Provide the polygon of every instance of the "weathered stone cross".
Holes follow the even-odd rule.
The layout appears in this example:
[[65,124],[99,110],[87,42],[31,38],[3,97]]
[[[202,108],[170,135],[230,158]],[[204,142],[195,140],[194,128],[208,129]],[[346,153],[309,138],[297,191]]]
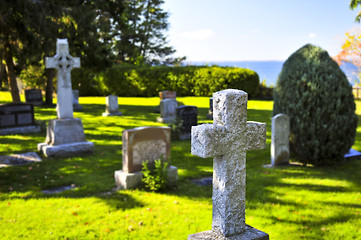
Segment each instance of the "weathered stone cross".
[[[248,227],[245,223],[246,180],[246,151],[253,149],[264,149],[266,145],[266,127],[265,123],[247,122],[247,93],[240,90],[227,89],[213,94],[213,115],[214,123],[201,125],[196,127],[192,127],[191,153],[204,158],[214,156],[213,167],[213,212],[212,231],[225,237],[240,234],[246,231]],[[193,234],[187,239],[200,239],[204,237],[193,237],[197,234]]]
[[57,77],[57,113],[58,119],[62,119],[73,118],[73,96],[71,86],[71,76],[70,71],[74,68],[80,68],[80,58],[70,56],[68,44],[67,39],[57,39],[57,54],[53,57],[46,57],[45,62],[45,68],[54,68],[58,70]]

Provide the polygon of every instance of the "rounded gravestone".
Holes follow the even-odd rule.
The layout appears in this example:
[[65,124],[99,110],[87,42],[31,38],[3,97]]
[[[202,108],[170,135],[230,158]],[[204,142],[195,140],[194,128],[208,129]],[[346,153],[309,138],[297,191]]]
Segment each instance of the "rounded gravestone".
[[355,113],[355,104],[351,86],[346,77],[335,61],[330,57],[326,51],[318,47],[308,44],[298,50],[290,56],[284,64],[281,72],[278,78],[274,92],[274,104],[273,115],[281,113],[287,114],[290,118],[290,140],[291,150],[301,162],[319,165],[329,162],[334,162],[340,160],[348,152],[354,141],[358,119]]

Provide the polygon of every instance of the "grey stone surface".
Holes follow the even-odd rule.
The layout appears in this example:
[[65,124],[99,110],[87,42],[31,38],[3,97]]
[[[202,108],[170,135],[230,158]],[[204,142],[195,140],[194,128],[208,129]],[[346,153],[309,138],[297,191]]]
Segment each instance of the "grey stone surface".
[[73,98],[73,110],[76,111],[81,111],[83,109],[81,105],[79,103],[79,90],[72,90]]
[[28,164],[36,162],[41,162],[41,158],[34,152],[27,152],[29,153],[25,153],[9,155],[0,156],[0,168],[14,165],[19,165]]
[[272,166],[276,166],[286,164],[290,163],[289,162],[290,151],[289,147],[290,127],[290,121],[289,117],[285,114],[278,114],[272,118],[272,126],[271,149],[271,164]]
[[247,225],[246,226],[245,230],[243,233],[235,235],[235,236],[226,237],[222,235],[211,230],[194,234],[188,236],[188,240],[269,240],[269,235],[265,233]]
[[122,114],[123,113],[119,112],[118,97],[113,95],[110,95],[106,97],[106,112],[101,115],[104,116],[122,116]]
[[198,123],[197,118],[197,107],[195,106],[184,105],[182,106],[177,107],[177,121],[182,121],[182,126],[180,130],[179,140],[187,140],[191,139],[191,127],[193,126],[197,126]]
[[263,123],[247,122],[247,93],[240,90],[228,89],[213,94],[213,98],[214,110],[213,115],[214,123],[197,126],[192,128],[191,150],[192,154],[202,157],[214,157],[213,166],[213,213],[212,230],[224,236],[234,236],[246,232],[245,215],[246,187],[246,151],[253,149],[264,149],[266,145],[266,125]]
[[94,143],[90,142],[77,142],[75,143],[64,144],[58,145],[50,145],[46,143],[42,143],[38,144],[38,150],[43,152],[43,154],[47,157],[67,157],[76,156],[80,154],[84,154],[93,153],[94,151]]
[[0,135],[8,135],[23,134],[32,133],[36,133],[41,131],[41,129],[39,125],[34,125],[30,126],[16,127],[0,129]]
[[56,145],[72,143],[77,142],[82,142],[86,141],[86,140],[82,123],[81,119],[77,118],[72,118],[74,119],[57,119],[49,120],[49,122],[47,130],[47,134],[45,142],[51,145]]
[[46,68],[53,68],[57,69],[57,111],[58,119],[62,119],[73,118],[73,95],[71,85],[71,75],[70,73],[71,69],[80,67],[80,58],[73,58],[69,53],[69,49],[67,39],[57,39],[57,51],[55,56],[51,58],[46,57],[45,62]]
[[38,106],[43,105],[43,102],[42,93],[40,89],[29,89],[25,90],[25,99],[26,103],[29,103]]
[[169,122],[175,121],[176,115],[176,110],[178,105],[176,100],[174,99],[165,99],[160,102],[160,113],[161,117],[156,119],[158,122],[167,123],[171,123]]

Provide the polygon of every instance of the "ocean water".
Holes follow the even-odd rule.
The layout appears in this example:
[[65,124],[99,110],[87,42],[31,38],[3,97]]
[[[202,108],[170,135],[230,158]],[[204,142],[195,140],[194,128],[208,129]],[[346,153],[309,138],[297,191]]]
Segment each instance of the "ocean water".
[[[267,86],[275,86],[278,76],[282,69],[284,61],[234,61],[236,62],[228,61],[211,62],[201,61],[197,61],[199,62],[193,61],[195,62],[188,62],[185,64],[192,65],[210,65],[208,66],[215,65],[221,66],[236,67],[247,68],[254,71],[258,73],[261,82],[265,80]],[[360,81],[358,76],[361,72],[361,70],[351,63],[343,62],[341,68],[349,79],[350,84],[354,85]]]

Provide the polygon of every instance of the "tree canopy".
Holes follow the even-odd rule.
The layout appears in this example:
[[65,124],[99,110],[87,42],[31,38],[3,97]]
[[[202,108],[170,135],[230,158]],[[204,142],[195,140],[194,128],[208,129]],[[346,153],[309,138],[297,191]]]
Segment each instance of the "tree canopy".
[[111,1],[103,0],[77,0],[73,1],[59,0],[20,0],[10,1],[0,0],[0,56],[1,62],[0,77],[8,76],[13,102],[20,102],[20,97],[16,82],[16,77],[22,70],[34,65],[43,65],[44,56],[54,56],[56,49],[56,38],[68,38],[70,51],[74,55],[81,57],[82,67],[89,68],[98,71],[116,63],[142,64],[157,65],[176,63],[184,58],[173,58],[175,50],[167,44],[166,33],[168,26],[168,13],[162,9],[163,0],[115,0]]

